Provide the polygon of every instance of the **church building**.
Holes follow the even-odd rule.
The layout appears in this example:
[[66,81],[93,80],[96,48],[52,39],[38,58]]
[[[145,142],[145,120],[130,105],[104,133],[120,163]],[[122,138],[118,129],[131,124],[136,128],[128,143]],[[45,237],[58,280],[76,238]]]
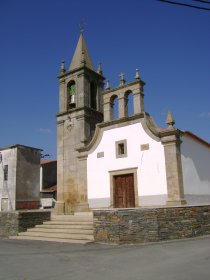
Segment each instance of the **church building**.
[[[62,61],[59,77],[59,110],[57,117],[57,195],[56,213],[61,214],[68,214],[74,212],[88,211],[92,208],[127,208],[166,205],[170,206],[188,204],[197,204],[210,203],[210,144],[190,132],[184,132],[174,127],[175,122],[170,111],[167,117],[167,128],[159,128],[144,108],[144,83],[137,70],[133,81],[127,84],[123,74],[121,74],[119,86],[111,89],[107,80],[104,90],[104,83],[105,79],[102,72],[101,65],[95,71],[82,33],[79,40],[68,71]],[[128,109],[131,103],[132,110]]]

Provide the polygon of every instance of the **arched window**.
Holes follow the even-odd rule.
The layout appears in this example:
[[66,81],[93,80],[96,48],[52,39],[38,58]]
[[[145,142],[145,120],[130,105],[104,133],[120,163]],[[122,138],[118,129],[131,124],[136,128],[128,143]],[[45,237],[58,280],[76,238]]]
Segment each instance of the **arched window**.
[[67,86],[67,96],[68,104],[68,108],[74,108],[76,105],[76,85],[74,81],[70,81]]
[[90,107],[93,109],[97,109],[97,87],[95,83],[96,82],[91,82],[90,85]]
[[134,113],[134,106],[133,97],[133,93],[130,91],[129,91],[125,93],[125,115],[128,116],[132,116]]
[[110,110],[110,114],[111,120],[115,120],[119,118],[118,103],[118,97],[115,95],[111,97],[110,102],[110,106],[111,106]]

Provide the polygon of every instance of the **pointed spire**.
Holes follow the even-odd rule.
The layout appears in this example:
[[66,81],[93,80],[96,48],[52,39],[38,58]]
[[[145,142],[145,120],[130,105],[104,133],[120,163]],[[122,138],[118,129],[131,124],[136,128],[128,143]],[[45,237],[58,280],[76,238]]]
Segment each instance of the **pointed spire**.
[[99,63],[97,71],[98,74],[102,75],[103,74],[102,67],[101,63]]
[[65,60],[61,61],[61,65],[60,72],[61,75],[65,73],[66,72],[65,65],[65,61],[63,61]]
[[171,112],[168,112],[167,119],[166,120],[166,124],[167,124],[169,129],[173,128],[173,127],[175,123],[175,121],[173,117]]
[[110,84],[108,79],[107,78],[106,83],[105,90],[110,90]]
[[137,67],[136,70],[136,72],[135,79],[138,80],[140,79],[139,71]]
[[73,58],[69,69],[70,71],[85,65],[87,67],[92,70],[93,70],[93,68],[90,56],[87,48],[83,34],[81,33],[78,41],[77,46],[75,50]]
[[80,64],[82,64],[79,66],[85,66],[86,64],[85,53],[86,52],[82,51]]

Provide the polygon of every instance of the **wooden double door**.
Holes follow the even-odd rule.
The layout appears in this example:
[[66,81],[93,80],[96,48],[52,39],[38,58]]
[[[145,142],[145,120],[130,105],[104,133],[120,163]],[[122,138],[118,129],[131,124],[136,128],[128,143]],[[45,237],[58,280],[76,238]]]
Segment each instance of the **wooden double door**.
[[113,192],[114,198],[114,207],[117,208],[131,208],[135,207],[135,202],[134,183],[134,178],[133,174],[126,174],[122,175],[118,175],[114,176],[113,181],[114,179],[114,188]]

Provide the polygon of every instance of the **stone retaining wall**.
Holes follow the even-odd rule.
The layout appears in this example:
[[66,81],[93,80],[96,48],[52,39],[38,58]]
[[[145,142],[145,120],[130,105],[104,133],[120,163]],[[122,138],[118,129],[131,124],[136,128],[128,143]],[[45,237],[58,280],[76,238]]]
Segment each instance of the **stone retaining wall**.
[[51,215],[51,211],[16,211],[14,212],[0,212],[0,236],[6,237],[11,236],[16,236],[20,232],[26,231],[28,228],[32,228],[36,225],[41,224],[45,221],[51,220],[50,219]]
[[190,206],[172,207],[150,208],[123,209],[103,210],[94,210],[94,237],[96,242],[117,243],[144,243],[187,238],[210,234],[210,205],[206,205],[204,206]]

